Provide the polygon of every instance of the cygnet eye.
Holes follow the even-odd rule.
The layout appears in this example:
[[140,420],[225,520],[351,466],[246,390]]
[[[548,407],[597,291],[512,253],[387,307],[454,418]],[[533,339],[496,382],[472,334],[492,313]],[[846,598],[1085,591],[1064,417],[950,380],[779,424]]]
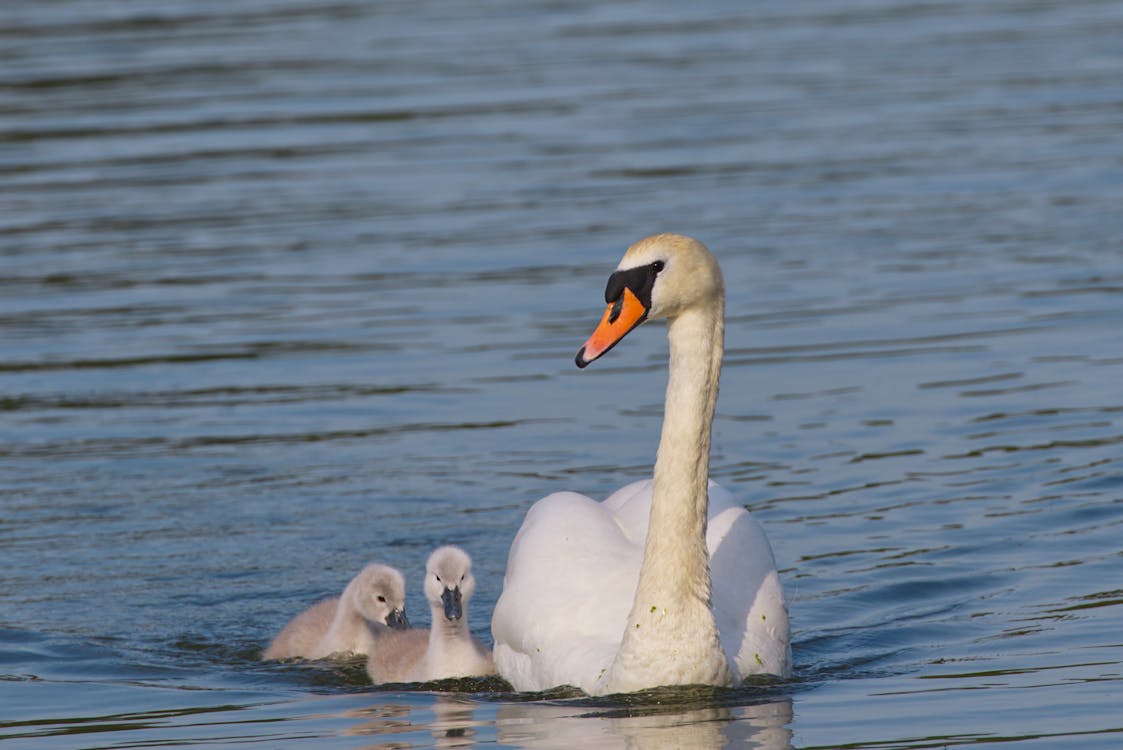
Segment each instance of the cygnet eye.
[[386,603],[386,597],[382,595],[377,595],[377,600],[382,603]]
[[437,581],[441,583],[441,579],[439,575],[435,573],[434,574],[434,575]]

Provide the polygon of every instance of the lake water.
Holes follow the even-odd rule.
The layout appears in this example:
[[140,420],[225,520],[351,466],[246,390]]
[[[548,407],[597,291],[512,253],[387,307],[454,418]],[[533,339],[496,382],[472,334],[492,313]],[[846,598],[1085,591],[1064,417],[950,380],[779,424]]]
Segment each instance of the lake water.
[[[23,748],[235,747],[464,747],[1119,748],[1123,732],[1123,3],[877,0],[757,3],[329,1],[4,0],[0,31],[0,739]],[[786,683],[588,700],[564,692],[519,696],[495,680],[375,690],[357,664],[263,664],[255,656],[292,614],[340,588],[368,560],[392,561],[408,574],[414,624],[428,620],[417,585],[428,551],[448,542],[472,553],[479,585],[469,622],[485,642],[511,539],[531,502],[562,487],[600,497],[651,470],[661,416],[666,350],[661,324],[646,326],[585,372],[571,358],[600,316],[604,281],[629,243],[662,229],[697,235],[721,258],[728,288],[727,357],[715,429],[712,474],[759,515],[773,543],[791,604],[796,676]]]

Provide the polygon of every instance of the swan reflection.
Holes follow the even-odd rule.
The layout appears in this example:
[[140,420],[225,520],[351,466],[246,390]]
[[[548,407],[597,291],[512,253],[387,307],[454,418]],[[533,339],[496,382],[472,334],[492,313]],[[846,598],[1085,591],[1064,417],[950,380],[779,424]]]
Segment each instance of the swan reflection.
[[479,743],[531,748],[597,750],[604,748],[651,749],[688,748],[703,750],[731,747],[764,750],[792,750],[791,722],[793,713],[790,699],[778,698],[748,705],[725,706],[702,695],[684,703],[684,695],[655,693],[615,700],[591,701],[587,699],[492,703],[467,694],[431,694],[431,704],[382,703],[342,712],[342,716],[360,720],[341,733],[352,736],[368,736],[373,742],[365,750],[394,750],[421,746],[441,748],[469,748]]
[[[432,743],[425,745],[437,748],[466,748],[476,745],[477,728],[481,724],[473,718],[473,712],[480,704],[466,697],[437,694],[432,704],[427,706],[412,706],[404,704],[380,704],[344,712],[341,716],[360,719],[360,722],[343,730],[342,734],[350,736],[382,736],[384,741],[364,746],[364,750],[391,750],[417,747],[418,734],[426,730],[431,734]],[[432,713],[431,719],[426,715],[428,711]]]
[[787,698],[748,706],[687,708],[659,705],[605,707],[586,704],[511,703],[498,706],[496,721],[499,743],[534,748],[578,748],[585,750],[604,748],[696,748],[700,749],[734,747],[767,750],[792,750],[791,735],[792,704]]
[[434,718],[430,726],[434,748],[462,748],[474,746],[476,742],[476,727],[479,723],[473,720],[473,712],[477,704],[469,699],[456,696],[437,696],[437,701],[432,707]]
[[412,707],[404,704],[385,703],[359,708],[351,709],[341,712],[339,716],[350,719],[359,719],[359,722],[342,730],[341,734],[351,736],[376,735],[389,735],[398,734],[411,729],[412,725],[410,718]]

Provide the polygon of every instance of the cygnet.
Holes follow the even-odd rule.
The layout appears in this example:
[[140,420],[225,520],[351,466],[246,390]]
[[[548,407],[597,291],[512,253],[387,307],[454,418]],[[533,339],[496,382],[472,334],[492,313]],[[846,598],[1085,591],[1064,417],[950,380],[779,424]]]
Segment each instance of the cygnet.
[[410,626],[404,612],[405,587],[403,575],[397,570],[386,565],[372,564],[365,567],[346,587],[340,597],[333,597],[320,602],[296,616],[286,625],[262,654],[263,659],[284,659],[293,658],[320,659],[335,654],[373,654],[376,641],[385,635]]
[[475,589],[475,580],[471,572],[471,559],[465,551],[455,546],[444,546],[435,550],[428,558],[424,589],[432,614],[432,627],[389,632],[368,659],[367,671],[374,684],[390,682],[420,682],[440,679],[494,674],[495,670],[490,651],[469,632],[467,605]]

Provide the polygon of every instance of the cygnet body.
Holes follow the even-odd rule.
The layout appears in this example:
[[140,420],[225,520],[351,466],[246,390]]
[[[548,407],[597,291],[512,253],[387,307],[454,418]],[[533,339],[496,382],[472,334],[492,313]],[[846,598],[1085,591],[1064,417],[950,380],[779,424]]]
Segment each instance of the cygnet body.
[[377,640],[386,634],[410,626],[404,614],[405,585],[403,575],[392,567],[371,563],[349,582],[340,597],[333,597],[320,602],[296,616],[286,625],[262,654],[263,659],[287,659],[291,658],[320,659],[336,654],[369,654],[373,652]]
[[420,682],[441,679],[494,674],[495,670],[490,651],[470,633],[468,618],[468,602],[474,592],[475,580],[471,572],[471,559],[461,548],[446,545],[435,550],[428,558],[424,589],[432,614],[432,627],[428,629],[413,629],[388,633],[368,659],[367,671],[374,684],[390,682]]

